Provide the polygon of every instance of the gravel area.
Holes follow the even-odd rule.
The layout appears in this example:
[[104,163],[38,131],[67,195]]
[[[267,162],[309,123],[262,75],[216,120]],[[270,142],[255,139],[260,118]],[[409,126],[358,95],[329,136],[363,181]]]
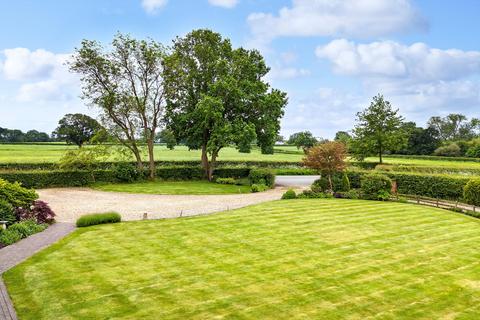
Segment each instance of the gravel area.
[[286,188],[281,187],[261,193],[223,195],[158,195],[109,192],[100,191],[87,188],[65,188],[37,190],[41,200],[46,201],[57,215],[56,220],[62,222],[75,222],[77,218],[85,214],[114,211],[120,213],[125,221],[142,220],[145,212],[149,219],[172,218],[182,216],[192,216],[239,208],[254,204],[280,199]]

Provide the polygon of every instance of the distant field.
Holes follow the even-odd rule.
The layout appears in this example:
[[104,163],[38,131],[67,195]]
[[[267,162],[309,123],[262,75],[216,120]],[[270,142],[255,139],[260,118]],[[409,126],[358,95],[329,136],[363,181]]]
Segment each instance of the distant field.
[[[54,145],[50,144],[46,145],[38,144],[16,144],[12,145],[0,144],[0,163],[28,163],[57,162],[67,150],[76,148],[76,147],[63,144]],[[234,148],[225,148],[221,150],[218,160],[231,161],[279,161],[298,162],[302,160],[303,156],[303,152],[295,147],[289,146],[275,146],[275,155],[267,155],[261,154],[259,150],[254,148],[250,154],[240,153]],[[432,167],[457,168],[480,169],[480,162],[468,161],[453,161],[429,159],[414,159],[390,157],[386,156],[383,161],[387,164],[393,164]],[[200,150],[195,150],[189,151],[187,147],[183,146],[178,146],[174,150],[170,150],[163,146],[158,145],[154,147],[156,160],[174,161],[191,161],[200,160]],[[365,161],[374,162],[379,161],[377,157],[369,157]],[[148,160],[145,154],[144,159]]]
[[[11,145],[0,145],[0,163],[30,163],[53,162],[57,162],[68,149],[76,149],[76,146],[60,145],[25,145],[21,144]],[[301,160],[302,154],[288,154],[280,153],[272,155],[262,155],[259,150],[253,150],[250,154],[240,153],[234,148],[225,148],[221,150],[218,160],[256,161],[286,161],[297,162]],[[156,160],[179,161],[185,161],[200,160],[200,150],[195,150],[189,151],[187,147],[179,146],[172,150],[167,149],[165,146],[155,146],[155,154]],[[145,156],[145,160],[148,158]]]

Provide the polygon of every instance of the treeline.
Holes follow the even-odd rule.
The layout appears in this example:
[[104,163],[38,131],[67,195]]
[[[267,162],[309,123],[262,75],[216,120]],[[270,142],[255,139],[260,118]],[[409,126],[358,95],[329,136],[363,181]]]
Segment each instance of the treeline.
[[26,133],[18,129],[12,129],[4,128],[0,127],[0,143],[11,143],[34,142],[49,142],[58,141],[57,138],[44,132],[40,132],[36,130],[30,130],[26,132]]

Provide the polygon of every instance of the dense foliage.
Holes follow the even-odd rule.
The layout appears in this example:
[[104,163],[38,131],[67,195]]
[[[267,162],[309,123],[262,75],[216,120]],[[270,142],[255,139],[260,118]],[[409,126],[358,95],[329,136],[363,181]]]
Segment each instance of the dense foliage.
[[298,149],[302,148],[305,154],[306,152],[307,154],[308,149],[314,146],[318,143],[318,140],[313,135],[310,131],[302,131],[304,132],[299,132],[292,134],[289,138],[287,143],[291,145],[295,145]]
[[361,182],[361,187],[362,197],[366,199],[375,200],[388,200],[390,196],[392,187],[392,181],[388,176],[380,174],[375,173],[371,173],[362,177]]
[[108,213],[94,214],[84,215],[77,219],[76,224],[77,227],[85,227],[102,224],[115,223],[121,222],[121,215],[115,212],[110,212]]
[[274,170],[266,169],[251,169],[249,173],[249,180],[251,185],[255,184],[260,185],[264,185],[268,187],[269,188],[273,188],[275,184],[275,175],[273,171]]
[[0,143],[12,143],[35,142],[33,143],[42,142],[48,142],[56,140],[50,137],[46,132],[40,132],[36,130],[30,130],[25,133],[23,131],[16,129],[12,129],[4,128],[0,127]]
[[468,181],[468,182],[464,187],[464,199],[465,199],[467,203],[472,204],[476,206],[480,206],[480,178],[475,178]]
[[87,115],[78,113],[76,114],[66,114],[63,118],[59,120],[58,126],[53,134],[60,140],[64,140],[68,143],[74,144],[80,147],[94,137],[96,133],[102,129],[101,125],[94,119]]

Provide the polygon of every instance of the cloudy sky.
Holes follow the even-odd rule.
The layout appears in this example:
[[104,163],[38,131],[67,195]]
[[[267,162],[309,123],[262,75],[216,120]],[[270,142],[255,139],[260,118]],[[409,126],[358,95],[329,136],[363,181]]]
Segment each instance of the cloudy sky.
[[273,86],[289,92],[289,103],[282,124],[282,133],[286,135],[302,130],[310,130],[317,136],[332,137],[337,130],[351,129],[357,111],[367,106],[374,94],[383,93],[407,119],[424,125],[430,116],[457,112],[480,117],[480,43],[478,33],[480,29],[480,0],[441,1],[435,0],[180,0],[90,0],[55,1],[18,0],[2,2],[0,13],[0,126],[25,130],[34,128],[50,132],[65,113],[80,112],[94,114],[94,110],[87,108],[79,97],[79,83],[77,77],[69,73],[64,64],[73,50],[83,38],[109,42],[117,31],[128,33],[138,38],[151,37],[168,45],[176,35],[183,35],[195,28],[210,28],[232,39],[233,45],[260,49],[272,69],[267,78]]

